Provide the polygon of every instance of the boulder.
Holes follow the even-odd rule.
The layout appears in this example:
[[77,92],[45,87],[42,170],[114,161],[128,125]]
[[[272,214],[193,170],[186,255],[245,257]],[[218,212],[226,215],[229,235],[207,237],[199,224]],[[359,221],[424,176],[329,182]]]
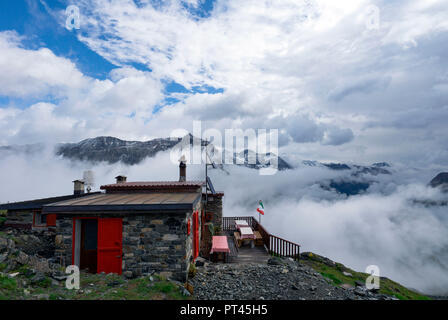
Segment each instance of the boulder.
[[276,257],[273,257],[271,258],[267,261],[268,266],[269,265],[283,265],[283,263],[281,259]]
[[356,287],[354,291],[354,294],[360,296],[365,297],[367,294],[365,290],[364,290],[360,287]]
[[31,284],[35,285],[45,280],[45,275],[42,273],[38,272],[31,280]]
[[28,255],[21,251],[20,250],[16,258],[16,261],[21,264],[24,265],[28,263],[29,263],[30,259],[30,257]]
[[0,252],[5,251],[8,247],[8,243],[7,239],[3,238],[0,237]]

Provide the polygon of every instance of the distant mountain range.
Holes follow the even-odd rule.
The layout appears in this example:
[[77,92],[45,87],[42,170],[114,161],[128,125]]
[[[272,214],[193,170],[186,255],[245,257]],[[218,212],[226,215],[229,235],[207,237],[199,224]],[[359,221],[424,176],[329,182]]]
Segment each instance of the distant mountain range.
[[[55,154],[64,158],[75,161],[106,162],[111,164],[121,162],[128,165],[135,165],[147,158],[154,157],[157,153],[170,150],[178,145],[184,138],[160,138],[147,141],[127,141],[112,137],[100,137],[86,139],[76,143],[63,143],[56,145]],[[302,162],[302,166],[327,168],[336,171],[346,171],[347,175],[340,178],[319,182],[323,189],[332,190],[349,196],[365,192],[375,181],[374,177],[380,175],[391,175],[390,164],[383,162],[367,166],[339,163],[325,163],[307,160]],[[235,164],[253,169],[259,169],[269,166],[270,162],[277,155],[270,153],[258,154],[250,150],[245,150],[238,153],[233,153],[233,159]],[[18,153],[33,154],[45,149],[43,144],[32,144],[19,146],[6,146],[0,147],[0,156]],[[432,180],[430,185],[434,187],[440,185],[448,190],[448,173],[442,173]],[[278,167],[279,171],[294,169],[289,163],[279,156],[278,161]],[[207,146],[208,142],[194,137],[190,134],[190,144],[199,140],[202,147]],[[225,165],[216,167],[224,169]]]
[[127,141],[112,137],[98,137],[84,140],[77,143],[68,143],[58,144],[54,153],[68,159],[73,160],[96,162],[107,162],[111,164],[119,162],[130,165],[134,165],[139,163],[148,157],[153,157],[159,152],[169,150],[180,142],[182,138],[164,138],[147,141]]
[[[99,137],[95,138],[87,139],[77,143],[69,143],[56,145],[56,154],[68,159],[85,161],[98,162],[104,161],[112,164],[120,161],[131,166],[137,164],[149,157],[154,157],[157,153],[169,150],[181,143],[184,138],[161,138],[143,142],[139,141],[126,141],[111,137]],[[257,154],[252,151],[245,150],[240,153],[233,154],[234,163],[254,169],[258,169],[269,166],[271,158],[277,156],[271,153],[261,154]],[[293,168],[287,162],[278,156],[278,170],[284,170]],[[194,137],[190,133],[189,137],[191,146],[194,141],[204,147],[208,145],[208,142]],[[248,161],[254,156],[257,161]],[[236,162],[237,159],[242,162]]]
[[[107,136],[101,136],[99,137],[86,139],[76,143],[63,143],[57,144],[54,151],[56,155],[73,161],[106,162],[110,164],[121,162],[128,165],[137,165],[145,159],[153,157],[158,153],[170,150],[180,144],[184,138],[160,138],[147,141],[129,141]],[[233,158],[235,164],[254,169],[259,169],[270,166],[270,160],[277,156],[271,153],[261,154],[257,154],[250,150],[245,150],[239,153],[235,153],[229,158]],[[44,144],[34,144],[30,145],[8,146],[0,147],[0,156],[7,155],[24,153],[29,154],[40,152],[44,149]],[[283,170],[292,169],[292,166],[287,163],[284,159],[278,156],[278,169]],[[190,146],[194,142],[199,143],[203,147],[207,146],[209,142],[193,137],[190,133]]]

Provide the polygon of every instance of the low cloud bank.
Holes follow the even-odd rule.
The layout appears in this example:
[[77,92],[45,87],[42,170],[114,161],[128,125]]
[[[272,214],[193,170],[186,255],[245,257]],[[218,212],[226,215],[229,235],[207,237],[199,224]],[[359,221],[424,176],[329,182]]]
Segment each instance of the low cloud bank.
[[[229,175],[220,170],[212,170],[211,175],[215,189],[225,191],[224,216],[257,216],[256,209],[258,200],[263,199],[267,213],[262,218],[262,222],[271,233],[301,244],[303,251],[312,251],[329,257],[359,271],[364,271],[368,265],[377,265],[382,275],[423,292],[433,294],[448,294],[448,220],[447,207],[428,207],[412,202],[416,199],[440,200],[447,197],[437,190],[426,187],[427,177],[434,173],[420,172],[417,176],[415,170],[397,170],[391,175],[368,177],[376,181],[365,194],[349,197],[321,188],[319,182],[345,177],[350,173],[343,171],[333,171],[326,168],[301,166],[296,169],[280,172],[273,176],[260,176],[256,170],[234,166],[228,166]],[[127,175],[129,181],[157,180],[178,180],[178,165],[170,162],[168,153],[162,153],[135,166],[127,166],[119,164],[73,162],[54,156],[49,146],[38,154],[30,155],[12,155],[0,157],[0,170],[3,182],[0,186],[0,202],[18,201],[65,194],[73,192],[72,180],[82,178],[83,170],[92,170],[96,176],[93,191],[98,190],[100,185],[114,182],[114,177],[119,174]],[[188,180],[204,179],[204,166],[192,165],[187,168]]]

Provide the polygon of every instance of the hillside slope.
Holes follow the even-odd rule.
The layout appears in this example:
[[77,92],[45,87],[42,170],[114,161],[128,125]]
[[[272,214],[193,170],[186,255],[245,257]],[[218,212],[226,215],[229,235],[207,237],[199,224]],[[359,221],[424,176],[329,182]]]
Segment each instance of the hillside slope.
[[363,273],[356,272],[340,264],[315,254],[305,252],[301,257],[301,261],[297,262],[290,259],[272,258],[265,264],[220,264],[204,263],[204,266],[198,267],[196,275],[189,282],[193,286],[195,298],[201,300],[334,300],[424,300],[428,298],[384,277],[380,278],[380,290],[368,290],[365,286],[365,279],[370,275]]

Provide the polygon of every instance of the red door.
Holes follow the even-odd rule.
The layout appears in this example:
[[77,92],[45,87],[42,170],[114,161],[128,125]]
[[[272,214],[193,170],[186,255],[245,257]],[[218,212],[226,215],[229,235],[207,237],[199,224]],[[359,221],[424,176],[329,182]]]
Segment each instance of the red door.
[[122,218],[100,218],[98,221],[98,245],[97,249],[98,259],[98,273],[104,272],[107,273],[113,273],[122,274]]
[[194,260],[198,257],[199,253],[199,216],[198,211],[197,211],[193,213],[193,232],[194,230],[193,237],[193,260]]

